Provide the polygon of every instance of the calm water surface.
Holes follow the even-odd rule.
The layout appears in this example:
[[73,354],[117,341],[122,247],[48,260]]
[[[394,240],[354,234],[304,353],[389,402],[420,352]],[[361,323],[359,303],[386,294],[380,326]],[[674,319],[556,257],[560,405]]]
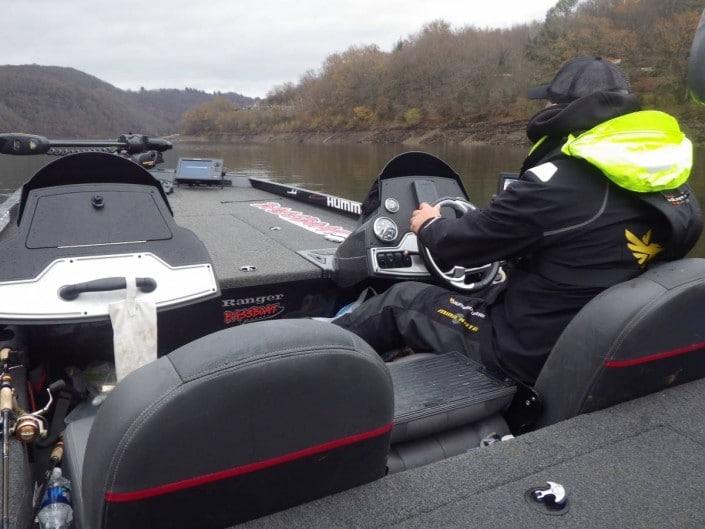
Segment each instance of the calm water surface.
[[[364,197],[373,179],[389,159],[398,154],[412,149],[404,145],[313,145],[291,144],[233,145],[177,144],[174,149],[166,154],[164,167],[174,168],[180,156],[223,158],[227,169],[239,175],[270,179],[357,200]],[[498,173],[502,171],[517,171],[526,153],[526,147],[486,145],[461,146],[457,145],[424,145],[421,150],[440,156],[461,175],[472,201],[479,205],[485,205],[496,189]],[[41,166],[52,159],[48,157],[17,157],[1,156],[0,161],[0,194],[8,194],[18,188]],[[696,154],[696,163],[691,182],[701,203],[705,205],[705,162]],[[705,257],[705,237],[701,239],[693,254]]]

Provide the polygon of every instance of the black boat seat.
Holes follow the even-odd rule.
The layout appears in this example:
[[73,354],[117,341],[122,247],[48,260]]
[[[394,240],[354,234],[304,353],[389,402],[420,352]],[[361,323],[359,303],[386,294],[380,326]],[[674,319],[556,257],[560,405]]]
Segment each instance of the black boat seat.
[[72,497],[76,529],[80,529],[84,526],[80,525],[85,518],[82,512],[84,506],[82,491],[82,471],[89,434],[94,422],[95,416],[89,416],[69,423],[64,433],[65,453],[62,467],[64,476],[68,478],[72,484]]
[[308,320],[278,320],[231,328],[199,339],[137,370],[121,381],[98,410],[97,416],[69,424],[66,431],[66,469],[80,493],[75,496],[77,525],[81,529],[152,527],[189,528],[222,528],[377,479],[384,476],[392,426],[393,396],[390,374],[376,353],[358,337],[334,325]]
[[596,297],[581,310],[565,329],[552,351],[536,382],[535,388],[542,398],[544,410],[537,426],[549,425],[576,415],[597,410],[705,376],[705,326],[702,321],[705,310],[705,259],[692,258],[665,263],[654,267],[635,279],[613,286]]

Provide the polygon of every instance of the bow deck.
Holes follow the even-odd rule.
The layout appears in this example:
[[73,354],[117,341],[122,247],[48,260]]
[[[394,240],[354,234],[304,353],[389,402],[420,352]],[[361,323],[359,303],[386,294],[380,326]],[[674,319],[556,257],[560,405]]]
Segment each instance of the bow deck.
[[[322,277],[322,269],[296,253],[303,250],[334,249],[338,244],[325,236],[345,236],[355,223],[354,219],[331,209],[317,206],[252,187],[248,179],[234,177],[232,185],[223,189],[180,186],[169,197],[177,222],[195,232],[203,241],[211,254],[222,289],[226,289],[291,281],[318,279]],[[244,272],[241,267],[255,267],[254,271]]]

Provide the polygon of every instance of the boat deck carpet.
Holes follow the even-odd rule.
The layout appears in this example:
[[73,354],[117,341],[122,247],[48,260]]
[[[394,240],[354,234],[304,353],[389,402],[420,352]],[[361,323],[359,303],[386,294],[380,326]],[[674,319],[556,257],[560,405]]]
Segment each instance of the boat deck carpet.
[[[223,188],[192,188],[179,186],[169,198],[177,223],[192,230],[202,239],[213,259],[216,274],[222,289],[320,278],[322,270],[295,252],[300,250],[335,249],[337,243],[327,240],[321,232],[336,226],[349,231],[356,225],[354,219],[317,206],[274,195],[262,190],[236,185]],[[272,202],[291,210],[289,222],[271,211],[271,207],[264,210],[254,206]],[[244,266],[253,266],[257,269],[252,272],[243,272],[239,269]],[[305,222],[296,221],[297,213],[308,217]],[[300,225],[308,223],[308,229]]]
[[[701,528],[705,526],[705,380],[700,380],[604,410],[572,419],[517,438],[437,463],[387,477],[374,483],[250,522],[243,527],[268,529],[313,527],[330,528],[550,528]],[[563,516],[549,515],[527,502],[525,495],[532,487],[544,485],[547,480],[563,483],[569,494],[569,508]]]

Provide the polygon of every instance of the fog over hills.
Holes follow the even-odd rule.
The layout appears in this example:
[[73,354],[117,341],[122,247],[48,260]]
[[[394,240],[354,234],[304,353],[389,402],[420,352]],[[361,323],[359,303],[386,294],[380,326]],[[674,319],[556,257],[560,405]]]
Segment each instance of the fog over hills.
[[249,106],[255,101],[251,98],[232,92],[215,94],[193,89],[166,89],[131,91],[122,90],[93,76],[72,68],[34,65],[0,65],[0,131],[32,132],[52,137],[104,137],[111,138],[128,131],[159,135],[176,132],[178,122],[184,112],[217,96],[225,97],[237,106]]

